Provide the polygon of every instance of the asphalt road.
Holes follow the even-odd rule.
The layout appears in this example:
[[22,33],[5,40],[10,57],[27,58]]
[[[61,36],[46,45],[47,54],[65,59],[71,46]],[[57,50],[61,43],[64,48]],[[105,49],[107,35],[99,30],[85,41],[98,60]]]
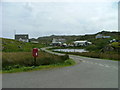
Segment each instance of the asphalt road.
[[57,68],[45,70],[36,71],[28,72],[15,73],[7,74],[3,74],[2,79],[2,87],[5,88],[118,88],[118,62],[116,61],[104,60],[89,58],[72,55],[70,55],[70,58],[74,59],[77,63],[76,65],[72,66],[65,67],[61,68]]

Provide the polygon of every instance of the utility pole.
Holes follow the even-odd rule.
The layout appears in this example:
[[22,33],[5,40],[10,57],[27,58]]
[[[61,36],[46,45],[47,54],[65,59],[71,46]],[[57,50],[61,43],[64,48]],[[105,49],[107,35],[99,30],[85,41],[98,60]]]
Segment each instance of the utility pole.
[[14,32],[14,38],[15,40],[16,31],[15,29]]

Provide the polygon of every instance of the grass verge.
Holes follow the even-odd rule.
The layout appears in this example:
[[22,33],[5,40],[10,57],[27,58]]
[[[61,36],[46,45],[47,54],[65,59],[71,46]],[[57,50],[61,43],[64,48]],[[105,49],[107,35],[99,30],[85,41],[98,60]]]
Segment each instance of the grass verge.
[[[120,57],[119,54],[106,53],[102,53],[90,52],[85,52],[81,53],[77,52],[65,52],[57,51],[53,51],[53,52],[67,54],[74,55],[86,57],[95,58],[106,60],[120,61]],[[52,50],[51,49],[51,51],[52,51]]]
[[13,68],[9,70],[3,70],[2,73],[10,73],[21,72],[32,71],[44,69],[56,68],[69,66],[74,65],[77,63],[73,60],[71,59],[67,59],[69,60],[65,60],[64,63],[60,63],[56,64],[48,65],[34,66],[26,67],[25,66],[18,68]]

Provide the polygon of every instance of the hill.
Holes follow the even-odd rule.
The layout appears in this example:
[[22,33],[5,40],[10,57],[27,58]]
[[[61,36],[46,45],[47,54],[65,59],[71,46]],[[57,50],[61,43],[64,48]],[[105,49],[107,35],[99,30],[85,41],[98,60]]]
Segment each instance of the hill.
[[3,41],[0,43],[2,46],[0,49],[1,51],[6,52],[20,52],[18,51],[22,52],[20,51],[28,52],[32,50],[34,48],[40,48],[45,46],[41,44],[38,44],[26,43],[24,42],[11,39],[0,38],[0,41]]
[[38,39],[35,39],[41,43],[46,44],[47,44],[47,45],[51,43],[53,38],[61,38],[59,39],[63,38],[61,39],[66,39],[66,43],[70,43],[77,40],[83,40],[94,41],[95,40],[95,36],[98,34],[102,34],[106,36],[111,36],[110,40],[111,39],[119,39],[120,37],[120,32],[112,32],[106,31],[102,31],[95,34],[91,34],[81,35],[54,35],[42,37],[38,37]]

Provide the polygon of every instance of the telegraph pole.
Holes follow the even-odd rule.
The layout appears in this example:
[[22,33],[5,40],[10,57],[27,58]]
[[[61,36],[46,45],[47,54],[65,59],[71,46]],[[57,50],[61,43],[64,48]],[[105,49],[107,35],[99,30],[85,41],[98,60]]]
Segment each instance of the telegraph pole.
[[15,29],[14,32],[14,38],[15,40],[16,31]]

